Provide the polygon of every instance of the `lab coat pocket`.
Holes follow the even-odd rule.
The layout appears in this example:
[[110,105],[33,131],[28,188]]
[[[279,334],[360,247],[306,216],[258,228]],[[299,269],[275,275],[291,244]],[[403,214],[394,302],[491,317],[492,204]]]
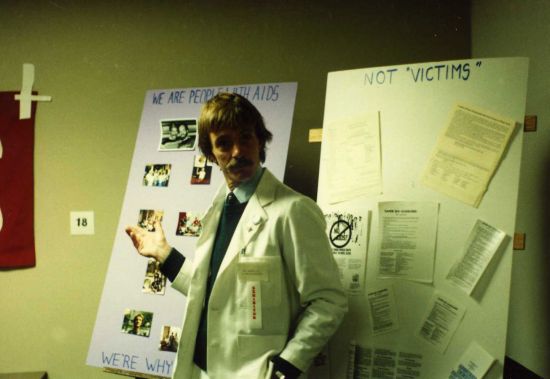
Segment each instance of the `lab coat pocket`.
[[282,286],[282,262],[280,256],[269,256],[255,257],[239,256],[238,265],[238,280],[237,282],[239,298],[241,306],[246,308],[250,307],[250,283],[260,283],[261,303],[257,305],[262,308],[272,307],[276,307],[281,304]]

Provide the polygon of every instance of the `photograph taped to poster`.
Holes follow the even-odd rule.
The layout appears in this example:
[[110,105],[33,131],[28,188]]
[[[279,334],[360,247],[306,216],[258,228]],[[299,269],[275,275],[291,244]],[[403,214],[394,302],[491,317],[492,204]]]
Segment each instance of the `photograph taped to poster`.
[[153,313],[145,311],[126,309],[124,313],[123,321],[121,329],[122,332],[128,334],[144,337],[149,337],[150,335],[153,318]]
[[137,224],[142,228],[149,232],[153,232],[156,230],[155,225],[156,222],[162,222],[164,211],[159,210],[145,209],[141,209],[139,212],[139,218]]
[[176,235],[181,236],[199,237],[202,231],[202,227],[201,214],[194,212],[179,212],[178,222],[178,226],[176,231]]
[[163,326],[162,329],[160,342],[159,347],[159,351],[177,352],[181,335],[181,328],[172,326]]
[[153,259],[149,259],[147,263],[147,267],[143,284],[142,289],[143,293],[161,295],[165,295],[166,284],[167,278],[160,272],[160,263]]
[[[200,157],[195,136],[194,151],[190,142],[181,146],[175,144],[178,136],[162,145],[162,137],[169,137],[171,123],[189,122],[189,136],[196,132],[194,121],[198,119],[201,108],[205,102],[220,92],[234,92],[248,98],[261,113],[268,129],[273,132],[273,139],[267,146],[268,150],[265,165],[278,179],[283,180],[286,164],[297,87],[297,83],[265,83],[189,88],[159,89],[146,91],[142,114],[118,225],[86,363],[93,366],[124,370],[150,375],[169,377],[175,364],[174,337],[164,329],[181,327],[187,299],[166,283],[164,295],[160,296],[162,285],[156,285],[154,272],[151,276],[146,273],[147,259],[139,255],[125,232],[125,226],[138,223],[147,230],[153,230],[155,218],[161,221],[169,243],[188,259],[193,259],[196,242],[202,228],[201,222],[196,222],[209,207],[216,191],[225,183],[222,172],[211,163]],[[125,309],[149,312],[153,314],[149,338],[138,338],[121,332],[121,322]],[[166,170],[169,164],[169,182],[167,187],[155,186],[150,180],[144,186],[144,177],[147,173],[146,166],[162,165]],[[206,173],[193,172],[194,167],[206,169]],[[180,215],[186,212],[186,221],[182,224]],[[181,229],[182,236],[175,235]],[[127,320],[125,330],[129,329]]]
[[210,184],[210,180],[212,172],[212,165],[207,159],[204,155],[195,155],[194,162],[191,177],[191,184]]
[[143,186],[160,187],[168,187],[171,171],[171,164],[149,164],[145,166],[145,171],[143,179]]
[[192,118],[190,119],[178,119],[160,120],[160,136],[159,149],[160,151],[181,150],[194,150],[198,139],[197,120]]

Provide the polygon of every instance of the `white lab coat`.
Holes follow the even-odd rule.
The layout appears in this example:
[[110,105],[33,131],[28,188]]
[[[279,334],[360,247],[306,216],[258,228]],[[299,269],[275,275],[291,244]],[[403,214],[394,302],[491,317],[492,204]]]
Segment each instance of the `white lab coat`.
[[[210,379],[263,379],[269,377],[271,368],[269,358],[277,354],[305,372],[339,325],[347,309],[347,297],[339,279],[339,272],[332,255],[326,234],[324,217],[318,206],[310,199],[294,191],[279,181],[266,169],[239,222],[221,265],[208,303],[207,370]],[[225,196],[225,188],[221,187],[203,219],[204,230],[198,240],[194,260],[186,259],[172,286],[187,296],[187,305],[174,375],[178,379],[187,379],[191,376],[196,335],[205,298],[206,282],[217,227]]]

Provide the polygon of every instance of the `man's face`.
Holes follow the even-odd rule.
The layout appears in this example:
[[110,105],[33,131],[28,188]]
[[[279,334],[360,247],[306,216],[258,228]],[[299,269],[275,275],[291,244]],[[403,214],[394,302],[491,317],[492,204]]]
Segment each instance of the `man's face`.
[[260,163],[260,144],[253,127],[243,127],[238,130],[231,128],[224,129],[209,133],[210,140],[212,145],[212,152],[217,164],[223,173],[229,188],[233,189],[253,176]]
[[143,319],[143,318],[138,316],[134,318],[134,326],[139,327],[142,325]]

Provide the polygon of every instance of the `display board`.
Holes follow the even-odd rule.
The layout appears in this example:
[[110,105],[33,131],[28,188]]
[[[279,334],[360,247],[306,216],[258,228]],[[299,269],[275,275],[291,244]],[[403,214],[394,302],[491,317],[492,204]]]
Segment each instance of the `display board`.
[[[503,58],[424,63],[333,72],[328,75],[318,193],[318,202],[327,215],[354,213],[368,214],[367,261],[365,284],[359,293],[350,293],[350,312],[330,344],[331,378],[462,378],[468,370],[474,377],[501,378],[505,353],[514,230],[522,148],[521,124],[524,118],[528,63],[526,58]],[[343,278],[353,269],[352,263],[342,266]]]
[[196,239],[202,230],[201,215],[209,206],[216,191],[224,182],[221,171],[201,155],[197,146],[197,120],[203,103],[219,92],[235,92],[248,98],[263,115],[266,126],[273,134],[273,141],[268,144],[265,164],[278,179],[283,180],[290,135],[297,85],[293,83],[270,83],[248,85],[152,90],[147,92],[139,128],[126,191],[87,360],[88,365],[159,376],[169,376],[173,370],[186,302],[182,294],[172,289],[154,261],[139,256],[124,231],[126,225],[138,224],[147,229],[153,228],[154,220],[161,219],[168,242],[192,260]]

